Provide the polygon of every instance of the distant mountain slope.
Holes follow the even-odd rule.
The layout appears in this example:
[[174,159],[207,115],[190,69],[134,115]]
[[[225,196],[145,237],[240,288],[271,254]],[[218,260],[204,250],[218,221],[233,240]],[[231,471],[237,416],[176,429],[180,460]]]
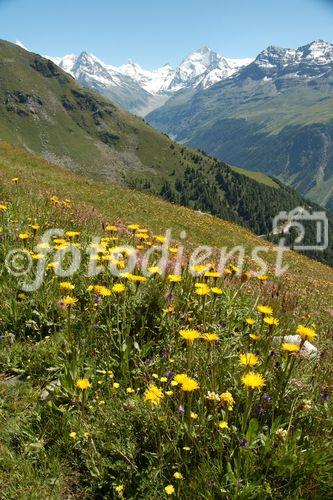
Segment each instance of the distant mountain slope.
[[172,94],[182,89],[200,88],[207,88],[217,82],[232,75],[239,69],[250,63],[253,59],[229,59],[221,56],[206,46],[189,54],[176,69],[167,64],[153,71],[145,70],[137,64],[131,61],[119,67],[108,65],[103,62],[94,55],[83,52],[78,56],[71,54],[62,57],[55,57],[45,56],[73,76],[78,82],[87,87],[95,90],[111,99],[117,104],[130,111],[140,116],[144,116],[154,109],[163,105]]
[[223,80],[209,88],[179,92],[162,107],[149,114],[147,119],[152,125],[184,143],[200,148],[231,163],[269,173],[290,184],[317,202],[333,209],[333,46],[320,40],[295,50],[270,47],[265,50],[249,65],[230,78]]
[[[37,156],[0,140],[0,162],[2,177],[1,184],[13,189],[12,177],[19,177],[17,192],[22,202],[19,209],[32,198],[41,200],[41,213],[36,215],[40,220],[45,209],[45,201],[51,195],[56,195],[63,199],[70,198],[73,203],[74,213],[78,218],[78,223],[87,224],[97,230],[103,222],[122,226],[134,222],[145,228],[148,224],[151,230],[158,234],[172,228],[172,238],[178,240],[180,232],[185,229],[187,233],[186,248],[201,245],[207,245],[220,249],[243,245],[248,255],[257,245],[271,248],[271,244],[243,227],[210,215],[172,204],[152,195],[139,192],[116,184],[97,181],[89,181],[85,178],[44,160]],[[303,289],[305,296],[305,308],[313,307],[314,311],[320,315],[331,306],[330,298],[333,285],[333,269],[290,250],[285,256],[285,261],[290,267],[289,276],[293,276],[293,286],[296,297]],[[265,257],[269,263],[274,263],[276,254],[270,251]],[[12,203],[8,196],[1,200]],[[328,310],[325,313],[329,322]],[[75,228],[77,221],[73,221]]]
[[294,191],[264,175],[247,175],[246,171],[237,172],[223,162],[173,142],[166,136],[156,131],[140,119],[116,107],[108,100],[82,87],[70,76],[50,61],[7,42],[0,41],[0,138],[40,154],[45,158],[82,174],[89,178],[115,182],[160,195],[165,199],[233,221],[252,229],[259,234],[269,234],[272,228],[272,220],[280,210],[290,210],[299,205],[311,206]]

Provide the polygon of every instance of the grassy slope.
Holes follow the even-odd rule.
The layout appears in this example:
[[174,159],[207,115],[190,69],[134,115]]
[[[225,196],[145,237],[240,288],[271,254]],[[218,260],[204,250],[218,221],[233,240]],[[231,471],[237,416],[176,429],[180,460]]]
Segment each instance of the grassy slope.
[[[141,286],[139,293],[127,292],[126,301],[109,298],[97,308],[85,302],[83,307],[75,306],[72,311],[72,330],[75,340],[75,350],[70,346],[67,336],[69,315],[55,308],[60,294],[56,279],[49,275],[43,288],[21,302],[15,301],[16,281],[5,273],[0,275],[1,313],[0,390],[1,403],[0,472],[1,497],[7,500],[27,498],[37,500],[42,496],[50,499],[116,497],[115,486],[125,484],[124,498],[163,498],[165,485],[175,484],[177,498],[219,498],[224,496],[249,498],[326,497],[331,490],[330,461],[331,451],[328,408],[319,394],[329,383],[332,369],[328,355],[332,319],[328,312],[333,291],[333,269],[291,252],[287,255],[292,270],[282,279],[259,287],[259,283],[240,285],[239,279],[223,282],[223,294],[215,309],[210,309],[208,330],[217,331],[222,342],[217,346],[198,345],[190,357],[184,345],[180,343],[177,332],[185,323],[189,311],[195,320],[189,327],[199,326],[202,319],[199,299],[183,284],[172,292],[178,311],[169,317],[158,312],[165,303],[166,291],[160,283]],[[90,181],[62,169],[24,151],[0,141],[0,201],[8,204],[10,246],[18,247],[17,234],[26,229],[28,221],[81,231],[80,241],[92,234],[101,234],[102,222],[123,224],[137,221],[159,233],[170,227],[175,230],[175,237],[183,228],[188,231],[191,245],[208,244],[217,246],[243,244],[250,248],[258,244],[269,245],[244,229],[216,218],[169,204],[159,199],[110,184]],[[279,332],[293,332],[298,322],[316,321],[319,337],[316,342],[322,354],[318,363],[302,360],[275,415],[277,419],[272,426],[269,405],[255,430],[253,420],[246,437],[252,447],[244,451],[239,445],[248,397],[240,382],[239,352],[258,348],[248,341],[243,320],[249,316],[259,318],[254,308],[259,293],[261,302],[271,305],[280,320]],[[142,401],[143,392],[151,381],[160,385],[152,373],[163,375],[170,368],[180,374],[185,370],[200,381],[200,389],[191,398],[191,408],[199,414],[199,419],[188,426],[176,408],[187,400],[175,390],[171,400],[165,398],[163,406],[154,409]],[[231,390],[236,402],[233,412],[218,414],[228,419],[230,430],[222,437],[213,422],[210,407],[205,398],[207,390]],[[141,351],[131,348],[129,362],[117,338],[119,315],[117,304],[126,311],[127,345],[131,345],[131,336],[138,340]],[[93,385],[88,393],[85,417],[81,412],[80,395],[73,384],[81,376],[87,376]],[[61,381],[61,390],[46,402],[40,402],[40,393],[58,376]],[[266,366],[267,392],[276,398],[279,378],[272,368]],[[85,301],[85,291],[90,281],[85,275],[73,277],[76,296]],[[72,199],[72,208],[67,210],[52,207],[49,200],[51,194]],[[1,383],[11,370],[22,375],[19,383]],[[274,431],[291,428],[285,445],[279,443]],[[255,391],[252,415],[255,419],[262,392]],[[185,479],[179,482],[174,481],[175,463],[179,465]],[[114,379],[102,375],[101,369],[114,371]],[[117,393],[112,388],[113,380],[121,384]],[[312,406],[309,412],[303,409],[304,399]],[[264,354],[260,351],[263,360],[256,371],[263,372]],[[128,395],[125,389],[131,385],[136,393]],[[13,345],[7,338],[12,333],[16,336]],[[190,445],[190,454],[183,449],[184,444]],[[20,176],[17,185],[10,179]]]
[[[149,178],[154,186],[160,186],[173,170],[176,175],[185,168],[195,166],[190,157],[184,157],[183,148],[149,126],[140,119],[116,107],[108,100],[80,86],[69,75],[36,54],[30,53],[13,44],[0,40],[0,137],[10,142],[30,149],[47,158],[95,178],[121,181],[122,177],[131,178]],[[33,100],[27,104],[17,102],[15,93],[26,94]],[[212,161],[199,154],[208,170]],[[42,67],[42,71],[36,71],[33,67],[37,62]],[[103,141],[101,137],[106,133],[113,136]],[[35,102],[36,96],[41,99],[42,105]],[[73,96],[73,92],[80,92],[80,97]],[[63,104],[64,100],[68,104],[65,110]],[[264,177],[258,181],[266,182]]]
[[[209,245],[219,249],[226,246],[230,249],[234,246],[244,245],[248,254],[255,245],[262,245],[271,249],[271,245],[244,228],[205,214],[200,213],[162,201],[158,198],[115,185],[94,181],[90,181],[66,171],[20,149],[0,141],[0,174],[8,181],[11,177],[20,176],[23,192],[26,196],[26,203],[32,197],[56,194],[63,197],[68,197],[81,207],[80,213],[86,213],[88,220],[92,216],[91,224],[95,230],[100,227],[101,222],[137,223],[148,226],[152,231],[163,232],[171,227],[173,238],[178,239],[181,231],[186,230],[188,234],[187,242],[191,245]],[[333,291],[333,269],[293,252],[288,252],[286,260],[290,266],[290,272],[286,277],[286,284],[290,285],[300,309],[308,310],[312,314],[325,321],[330,321],[327,310],[331,305],[331,289]],[[267,258],[270,263],[274,262],[274,253],[269,253]]]
[[231,166],[231,169],[236,172],[240,174],[244,175],[260,183],[267,185],[267,186],[277,188],[278,184],[274,181],[274,179],[260,172],[256,172],[247,170],[239,167]]

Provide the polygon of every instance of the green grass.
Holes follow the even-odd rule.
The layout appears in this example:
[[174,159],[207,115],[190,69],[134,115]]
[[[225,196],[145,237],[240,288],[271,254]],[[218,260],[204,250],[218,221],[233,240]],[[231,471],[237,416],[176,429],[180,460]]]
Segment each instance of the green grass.
[[[172,284],[157,274],[140,285],[105,273],[90,279],[85,272],[88,256],[83,257],[81,271],[70,278],[57,277],[49,270],[40,289],[19,297],[20,281],[3,268],[0,278],[2,305],[0,312],[0,426],[0,482],[2,499],[14,499],[108,498],[148,499],[167,498],[166,487],[172,485],[175,498],[328,498],[332,487],[331,402],[325,402],[320,393],[328,389],[331,377],[331,317],[329,311],[333,277],[333,269],[291,252],[287,257],[292,270],[279,280],[270,273],[266,283],[253,278],[246,282],[234,273],[205,281],[210,289],[203,298],[195,293],[195,284],[204,279],[192,277],[184,267],[181,283]],[[1,204],[6,204],[7,210],[2,212],[0,257],[3,262],[10,249],[22,247],[32,252],[45,228],[55,227],[81,232],[77,238],[83,251],[94,235],[111,236],[102,229],[107,223],[118,225],[117,241],[108,240],[107,247],[138,241],[126,227],[129,222],[150,228],[148,241],[156,245],[154,234],[162,234],[168,227],[175,230],[175,244],[180,230],[186,229],[189,234],[185,256],[199,243],[216,246],[243,244],[249,249],[258,244],[269,245],[242,228],[213,217],[169,204],[159,199],[117,186],[88,180],[53,165],[13,146],[0,142]],[[282,354],[278,337],[295,332],[298,324],[310,326],[313,321],[318,335],[314,341],[320,352],[318,360]],[[239,355],[246,352],[258,353],[258,363],[251,369],[265,377],[265,390],[246,391],[241,381],[245,368],[239,364]],[[220,341],[210,343],[202,339],[195,340],[192,348],[180,337],[179,330],[189,328],[217,334]],[[193,392],[183,392],[179,386],[171,385],[173,374],[186,373],[200,384]],[[118,282],[125,284],[125,292],[119,296],[114,292],[99,300],[87,289],[89,285],[102,285],[109,290]],[[270,328],[257,310],[258,303],[269,305],[280,323]],[[234,400],[232,411],[221,401],[215,402],[207,400],[208,390],[220,394],[230,390]],[[154,406],[143,395],[152,383],[163,391],[163,398]],[[36,222],[41,228],[24,243],[17,238]],[[50,203],[51,195],[72,200],[66,207]],[[90,389],[82,392],[75,383],[82,377],[89,379]],[[67,293],[78,300],[70,309],[62,302]],[[71,280],[73,291],[62,292],[59,283]],[[3,381],[11,375],[21,376],[13,385]],[[214,296],[212,286],[221,288],[223,294]],[[256,320],[252,330],[245,320],[250,317]],[[261,335],[256,342],[250,336],[251,331]],[[58,385],[54,392],[48,389],[55,380]],[[220,421],[228,422],[228,428],[219,428]],[[182,479],[174,478],[176,472],[182,474]]]
[[247,176],[252,179],[258,182],[266,185],[270,187],[279,188],[279,186],[274,180],[274,179],[265,174],[261,172],[255,172],[244,169],[239,167],[231,166],[231,169],[236,172],[243,175]]

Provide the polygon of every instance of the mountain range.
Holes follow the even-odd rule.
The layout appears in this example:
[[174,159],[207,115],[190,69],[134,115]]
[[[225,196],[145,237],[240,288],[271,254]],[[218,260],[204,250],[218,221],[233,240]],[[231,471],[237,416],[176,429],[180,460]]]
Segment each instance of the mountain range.
[[109,98],[122,107],[143,117],[155,127],[180,142],[205,151],[232,164],[244,166],[248,169],[267,173],[296,188],[310,199],[331,209],[333,205],[333,46],[321,39],[296,49],[287,49],[271,46],[262,51],[255,59],[228,59],[221,56],[208,47],[204,47],[190,54],[175,69],[168,65],[153,71],[146,71],[133,62],[117,67],[107,65],[94,56],[83,51],[79,56],[71,55],[51,59],[85,86],[90,87]]
[[[49,60],[6,41],[0,41],[0,139],[22,147],[66,168],[77,172],[89,179],[111,181],[160,196],[169,201],[215,215],[221,218],[241,224],[261,235],[269,235],[272,229],[272,219],[281,211],[288,211],[302,204],[310,210],[317,207],[303,199],[297,192],[266,175],[230,166],[224,162],[170,140],[168,136],[155,130],[142,119],[115,106],[110,100],[81,85],[69,74]],[[330,248],[321,258],[328,262],[333,261]]]
[[71,75],[84,86],[90,87],[113,100],[117,104],[138,115],[142,116],[162,105],[175,93],[184,89],[193,88],[207,88],[224,78],[231,76],[240,68],[250,63],[252,59],[247,58],[241,59],[231,59],[223,57],[206,46],[187,55],[177,68],[173,68],[170,64],[166,64],[162,67],[151,71],[144,69],[139,65],[132,61],[119,67],[108,65],[94,55],[83,51],[79,56],[71,54],[61,57],[45,56]]
[[329,208],[333,209],[333,44],[318,40],[295,50],[271,46],[260,53],[254,61],[231,76],[207,88],[195,88],[183,90],[172,96],[165,104],[148,115],[146,119],[155,127],[183,143],[200,148],[219,158],[223,158],[231,164],[240,164],[249,169],[266,172],[291,185],[311,199]]

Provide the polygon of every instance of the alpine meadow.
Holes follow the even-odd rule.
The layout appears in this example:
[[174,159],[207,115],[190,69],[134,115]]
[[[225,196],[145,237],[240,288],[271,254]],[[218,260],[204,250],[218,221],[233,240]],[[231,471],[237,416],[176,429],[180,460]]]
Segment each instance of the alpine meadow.
[[[332,187],[333,45],[326,40],[330,6],[305,0],[304,11],[281,0],[263,8],[260,1],[230,6],[213,0],[199,6],[196,0],[179,5],[172,0],[167,10],[143,0],[138,7],[125,0],[122,6],[99,0],[92,4],[59,0],[49,5],[33,0],[29,8],[18,0],[0,5],[6,29],[0,44],[0,291],[0,498],[4,500],[136,499],[332,499],[333,475],[332,349],[333,345],[333,238]],[[201,46],[204,36],[209,44],[234,46],[234,57],[227,57],[205,45],[174,63],[191,46]],[[144,62],[120,63],[129,49]],[[298,49],[282,49],[275,45],[287,46],[298,37]],[[171,62],[163,65],[166,48],[170,52]],[[314,42],[304,43],[304,35],[313,37]],[[264,39],[268,48],[257,53]],[[149,71],[157,59],[161,65]]]

